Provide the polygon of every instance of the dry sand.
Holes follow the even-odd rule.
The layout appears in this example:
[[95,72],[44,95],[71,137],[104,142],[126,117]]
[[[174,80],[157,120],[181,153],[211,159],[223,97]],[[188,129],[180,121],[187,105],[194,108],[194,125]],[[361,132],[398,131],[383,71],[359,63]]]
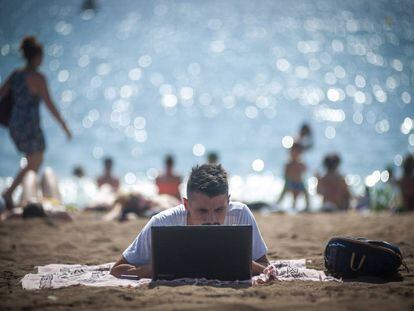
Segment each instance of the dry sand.
[[[226,310],[264,310],[277,309],[294,310],[303,308],[317,310],[347,309],[358,310],[368,309],[385,310],[414,310],[414,272],[401,272],[401,278],[388,283],[373,279],[369,282],[357,281],[340,283],[332,282],[323,283],[309,282],[277,282],[262,287],[240,288],[221,288],[206,286],[180,286],[176,287],[162,286],[141,289],[73,287],[54,290],[24,291],[19,281],[27,273],[35,273],[34,266],[55,263],[80,264],[98,264],[113,261],[118,258],[126,246],[131,242],[147,220],[142,218],[125,223],[111,222],[100,222],[98,214],[85,214],[78,217],[77,222],[49,225],[40,220],[24,221],[11,221],[0,224],[0,262],[1,266],[0,291],[0,310],[17,309],[44,309],[55,310],[72,308],[81,309],[118,309],[173,310],[211,309]],[[309,215],[255,215],[269,249],[269,258],[274,259],[286,259],[303,258],[312,259],[314,268],[323,269],[323,253],[325,244],[331,236],[344,234],[385,240],[400,246],[409,267],[414,271],[414,214],[397,215],[377,214],[366,216],[351,213],[334,215],[313,214]]]

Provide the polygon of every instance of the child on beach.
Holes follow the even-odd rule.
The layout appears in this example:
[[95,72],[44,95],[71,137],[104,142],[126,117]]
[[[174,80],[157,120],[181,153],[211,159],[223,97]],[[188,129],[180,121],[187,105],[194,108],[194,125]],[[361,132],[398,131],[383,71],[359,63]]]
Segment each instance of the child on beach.
[[309,209],[309,197],[305,185],[303,181],[303,176],[306,171],[306,166],[301,160],[301,156],[302,148],[298,143],[294,143],[290,150],[290,158],[289,162],[285,166],[285,184],[281,194],[277,202],[278,205],[281,202],[287,192],[291,192],[293,196],[293,208],[296,209],[296,203],[297,197],[301,194],[305,195],[306,207],[306,211],[310,210]]
[[323,165],[326,170],[325,176],[321,177],[317,174],[318,183],[317,188],[317,193],[323,196],[323,202],[322,211],[345,211],[349,209],[349,207],[351,196],[347,185],[346,185],[344,177],[339,173],[338,168],[340,164],[341,160],[338,154],[332,154],[326,155],[323,161]]
[[307,123],[303,123],[301,127],[298,136],[293,140],[299,145],[300,145],[302,152],[307,151],[313,147],[313,137],[311,127]]

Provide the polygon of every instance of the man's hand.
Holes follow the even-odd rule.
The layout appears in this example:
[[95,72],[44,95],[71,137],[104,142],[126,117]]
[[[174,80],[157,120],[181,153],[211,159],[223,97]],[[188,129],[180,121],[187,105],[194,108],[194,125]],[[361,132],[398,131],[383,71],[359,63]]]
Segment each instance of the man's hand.
[[267,267],[254,261],[252,261],[252,276],[259,275],[264,272],[263,271]]
[[258,275],[262,273],[263,273],[263,271],[269,264],[269,262],[266,255],[263,256],[255,261],[252,261],[252,276]]
[[152,266],[150,263],[149,265],[137,266],[132,265],[126,261],[122,256],[114,265],[110,270],[110,274],[118,278],[138,277],[137,278],[137,279],[144,278],[152,278]]

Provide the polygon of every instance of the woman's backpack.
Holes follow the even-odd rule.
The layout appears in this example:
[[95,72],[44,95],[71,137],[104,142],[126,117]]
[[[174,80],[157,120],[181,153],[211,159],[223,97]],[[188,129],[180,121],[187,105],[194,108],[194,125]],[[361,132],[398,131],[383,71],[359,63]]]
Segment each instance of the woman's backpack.
[[364,238],[340,237],[333,237],[328,243],[325,249],[324,258],[325,262],[325,266],[329,272],[335,276],[346,278],[350,278],[362,276],[376,276],[380,277],[389,276],[397,272],[403,261],[400,249],[396,246],[383,241],[375,241]]

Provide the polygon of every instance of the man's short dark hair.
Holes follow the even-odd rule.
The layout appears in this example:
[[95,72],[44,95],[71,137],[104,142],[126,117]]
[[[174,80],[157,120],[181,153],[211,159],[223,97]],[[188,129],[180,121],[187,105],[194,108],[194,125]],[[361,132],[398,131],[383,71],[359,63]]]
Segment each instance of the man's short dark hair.
[[212,197],[228,193],[228,188],[227,173],[224,169],[220,164],[205,164],[193,167],[187,185],[187,197],[190,198],[191,194],[195,192],[201,193],[209,197]]
[[174,165],[174,157],[172,155],[168,154],[165,158],[165,165],[169,167],[175,166]]
[[110,157],[106,157],[104,160],[104,166],[107,168],[112,168],[113,164],[113,159]]

